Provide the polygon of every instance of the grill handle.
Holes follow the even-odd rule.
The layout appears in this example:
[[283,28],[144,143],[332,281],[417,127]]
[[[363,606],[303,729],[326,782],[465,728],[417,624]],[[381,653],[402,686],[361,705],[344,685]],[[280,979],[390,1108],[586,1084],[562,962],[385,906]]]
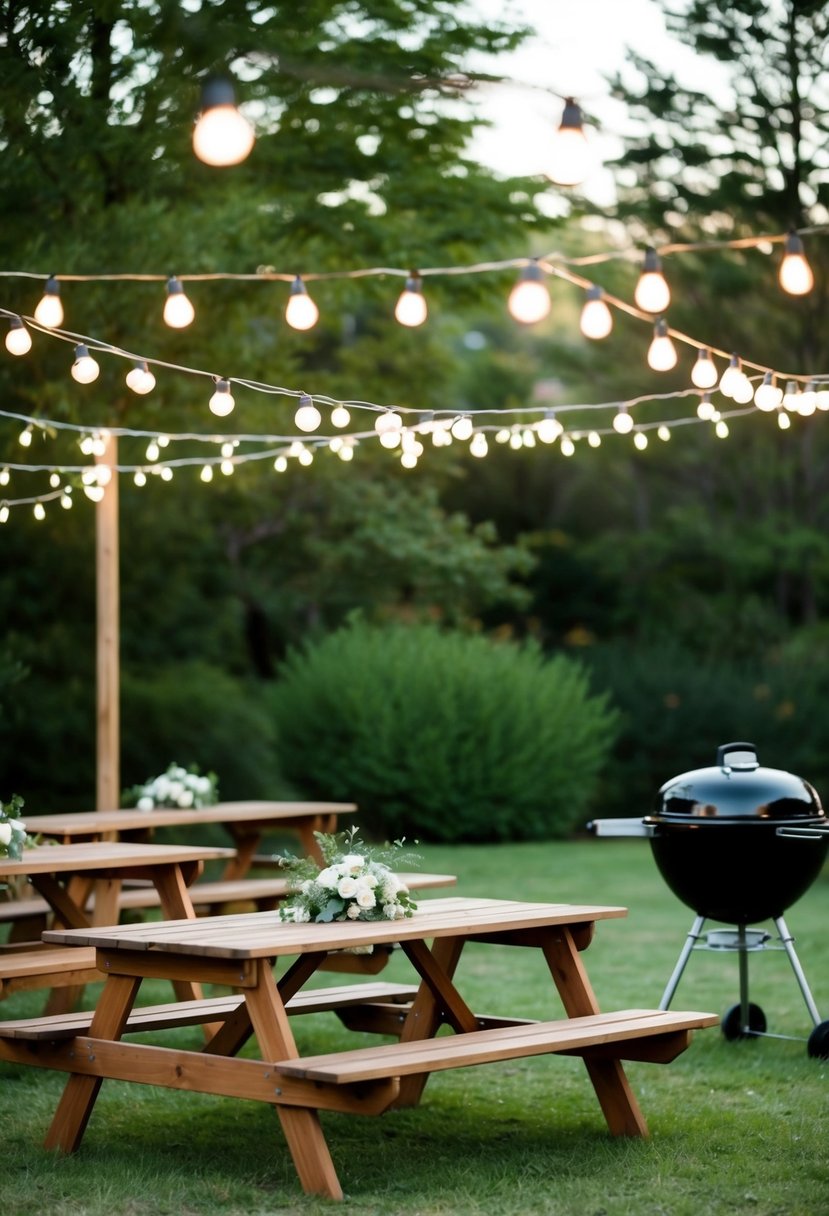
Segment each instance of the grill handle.
[[653,825],[647,824],[642,819],[628,818],[608,818],[591,820],[585,827],[596,836],[611,837],[649,837],[653,835]]
[[779,826],[776,830],[776,835],[783,838],[804,839],[822,839],[829,836],[829,824],[825,825],[818,825],[806,827],[795,827]]

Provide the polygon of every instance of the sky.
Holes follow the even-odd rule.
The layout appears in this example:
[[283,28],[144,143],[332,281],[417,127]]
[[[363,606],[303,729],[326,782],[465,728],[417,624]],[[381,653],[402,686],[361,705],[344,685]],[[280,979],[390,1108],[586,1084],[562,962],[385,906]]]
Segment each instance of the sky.
[[485,18],[503,19],[508,11],[539,32],[515,53],[497,60],[497,68],[523,87],[496,86],[484,99],[481,108],[494,127],[478,136],[471,147],[472,155],[502,173],[520,175],[546,172],[545,154],[552,131],[560,121],[562,104],[554,94],[575,97],[601,124],[587,132],[596,145],[596,168],[582,189],[601,203],[612,199],[611,176],[601,169],[602,160],[619,150],[612,133],[623,128],[625,117],[621,104],[610,98],[606,78],[622,66],[627,45],[654,61],[667,63],[685,79],[700,65],[692,50],[667,34],[661,6],[653,0],[512,0],[509,8],[495,0],[471,0],[471,8]]

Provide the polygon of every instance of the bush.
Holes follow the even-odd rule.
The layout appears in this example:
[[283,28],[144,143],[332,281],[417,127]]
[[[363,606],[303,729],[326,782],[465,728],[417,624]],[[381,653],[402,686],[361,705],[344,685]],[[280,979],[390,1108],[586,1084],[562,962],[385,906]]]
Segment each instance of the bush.
[[206,664],[194,661],[163,667],[141,677],[125,672],[122,678],[122,786],[137,785],[165,771],[172,761],[218,775],[219,798],[223,801],[283,797],[293,793],[284,784],[277,770],[273,721],[260,686],[239,680]]
[[307,796],[358,802],[361,825],[366,831],[446,842],[562,838],[587,814],[598,773],[614,740],[614,719],[603,696],[591,696],[583,668],[562,655],[547,661],[535,644],[498,643],[481,636],[442,631],[432,625],[371,626],[357,620],[302,652],[290,653],[273,696],[282,769]]

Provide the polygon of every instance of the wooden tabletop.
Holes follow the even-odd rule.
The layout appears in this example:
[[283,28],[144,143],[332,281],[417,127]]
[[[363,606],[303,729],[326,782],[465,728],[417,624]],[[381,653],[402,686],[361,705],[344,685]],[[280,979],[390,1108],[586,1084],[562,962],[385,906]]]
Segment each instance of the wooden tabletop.
[[274,911],[146,924],[138,924],[102,929],[54,930],[44,933],[43,940],[62,944],[89,945],[109,949],[149,950],[196,956],[248,959],[340,950],[361,946],[458,935],[466,937],[542,926],[579,924],[626,916],[627,908],[614,906],[527,903],[519,901],[448,896],[423,902],[410,918],[392,921],[349,921],[324,924],[282,922]]
[[299,801],[255,801],[223,802],[204,807],[187,809],[160,807],[147,811],[130,808],[109,811],[79,812],[25,816],[24,821],[30,834],[61,835],[83,835],[93,832],[108,832],[181,825],[209,824],[260,823],[287,821],[331,815],[352,815],[357,813],[357,804],[349,803]]
[[145,844],[120,842],[90,842],[63,844],[45,844],[25,850],[20,860],[0,857],[0,879],[21,875],[75,873],[134,868],[157,865],[172,865],[233,857],[234,850],[222,847]]

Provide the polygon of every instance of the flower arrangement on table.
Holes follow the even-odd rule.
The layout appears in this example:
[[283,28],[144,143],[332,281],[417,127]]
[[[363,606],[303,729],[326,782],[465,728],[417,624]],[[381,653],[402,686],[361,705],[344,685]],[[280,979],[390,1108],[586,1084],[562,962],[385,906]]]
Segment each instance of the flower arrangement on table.
[[149,811],[157,807],[171,807],[181,809],[198,808],[213,805],[218,801],[218,780],[214,772],[202,776],[196,767],[187,769],[172,762],[166,772],[140,785],[134,786],[123,794],[126,805],[134,805],[138,810]]
[[356,826],[336,834],[315,833],[325,864],[322,868],[313,859],[284,854],[279,859],[279,866],[292,872],[290,884],[294,893],[281,904],[279,911],[282,920],[297,922],[324,922],[358,920],[396,920],[411,916],[416,907],[405,884],[392,869],[390,863],[409,865],[420,858],[403,850],[403,839],[381,847],[367,846],[358,836]]
[[23,799],[15,793],[7,804],[0,801],[0,857],[8,857],[14,860],[19,860],[26,845],[32,842],[27,832],[25,823],[20,819],[20,810],[24,804]]

